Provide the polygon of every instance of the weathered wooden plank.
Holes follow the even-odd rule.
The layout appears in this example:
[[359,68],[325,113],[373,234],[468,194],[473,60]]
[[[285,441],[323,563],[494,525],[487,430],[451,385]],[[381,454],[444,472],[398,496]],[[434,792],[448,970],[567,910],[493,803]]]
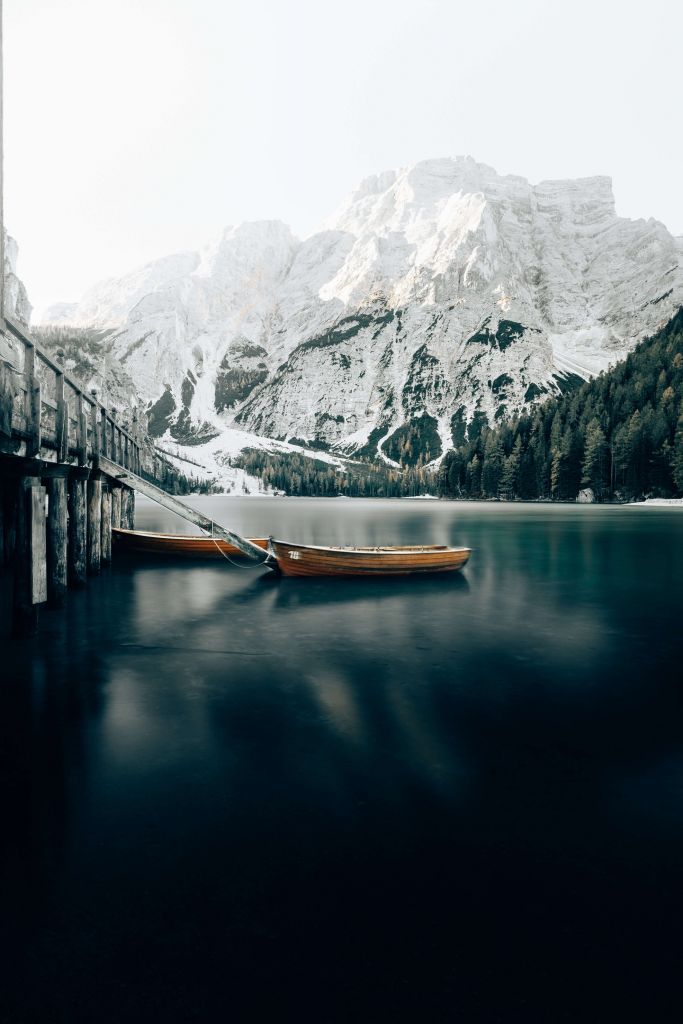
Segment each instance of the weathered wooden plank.
[[103,455],[108,456],[109,454],[109,450],[107,426],[107,414],[105,406],[100,406],[100,441],[101,451]]
[[112,434],[112,441],[110,457],[112,461],[118,463],[119,461],[119,434],[117,421],[117,411],[113,408],[111,412]]
[[65,398],[65,375],[58,373],[54,379],[54,395],[56,406],[54,421],[54,436],[57,447],[57,460],[64,463],[69,453],[69,421],[67,405]]
[[17,391],[14,370],[8,362],[0,361],[0,435],[11,439],[12,429],[12,420],[14,401]]
[[68,491],[67,485],[68,469],[64,466],[59,476],[56,472],[47,479],[48,507],[47,530],[47,595],[49,603],[52,607],[59,607],[64,603],[67,587],[68,574],[67,570],[68,528],[67,503]]
[[69,488],[68,550],[67,552],[69,584],[74,587],[80,587],[85,585],[87,578],[87,479],[90,472],[85,468],[74,468],[70,470]]
[[93,457],[99,454],[101,450],[98,414],[98,406],[94,402],[91,407],[90,414],[91,442],[91,450]]
[[13,629],[17,635],[32,635],[36,632],[38,623],[37,606],[33,601],[33,581],[32,576],[33,568],[32,533],[33,515],[32,486],[35,481],[31,476],[17,479],[15,486],[16,514],[16,528],[14,588]]
[[111,518],[112,500],[112,495],[110,490],[106,484],[103,483],[101,497],[101,559],[103,563],[107,563],[111,562],[112,547]]
[[123,486],[121,496],[121,526],[125,529],[134,529],[135,517],[135,492],[129,487]]
[[68,454],[68,412],[64,394],[64,373],[57,373],[55,383],[56,410],[55,427],[55,438],[57,446],[57,457],[59,462],[64,462]]
[[118,499],[119,505],[119,524],[121,528],[127,528],[127,493],[128,489],[119,485],[120,487],[120,491]]
[[87,565],[89,574],[96,574],[100,571],[101,563],[101,505],[102,481],[100,477],[91,475],[87,486],[88,504],[87,552],[88,550]]
[[77,422],[76,443],[78,454],[79,465],[84,466],[87,464],[87,422],[84,407],[83,395],[78,393],[76,403],[76,418]]
[[34,456],[40,451],[41,439],[41,387],[36,375],[35,358],[35,349],[33,345],[28,345],[25,351],[24,376],[26,388],[26,418],[29,435],[27,442],[27,455]]
[[10,564],[14,558],[16,543],[17,515],[17,489],[14,481],[9,479],[4,482],[3,491],[3,516],[4,550],[5,564]]
[[3,481],[0,477],[0,574],[3,570],[6,562],[5,545],[5,486]]
[[29,500],[31,559],[31,599],[33,604],[40,604],[47,601],[47,557],[46,534],[46,489],[36,480],[28,489],[30,496]]
[[97,466],[101,471],[143,494],[175,513],[215,536],[226,540],[238,547],[244,554],[256,561],[263,562],[263,551],[248,540],[219,525],[206,516],[129,470],[124,470],[101,455],[97,462]]
[[29,346],[35,349],[41,361],[52,370],[56,372],[61,372],[59,365],[45,352],[37,345],[28,328],[20,324],[5,313],[5,322],[8,330],[26,346]]
[[112,529],[117,529],[122,526],[121,515],[121,500],[122,488],[119,486],[111,486],[111,523]]

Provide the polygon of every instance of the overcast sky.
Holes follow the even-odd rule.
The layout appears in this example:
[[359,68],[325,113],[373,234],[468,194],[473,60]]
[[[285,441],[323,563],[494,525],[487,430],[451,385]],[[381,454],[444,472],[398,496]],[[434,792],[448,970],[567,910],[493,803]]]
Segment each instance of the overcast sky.
[[281,218],[300,234],[309,233],[365,175],[432,157],[469,154],[505,173],[518,173],[532,180],[600,174],[613,177],[618,213],[631,217],[657,217],[678,235],[683,233],[680,41],[683,17],[675,0],[573,0],[565,3],[531,0],[163,0],[5,0],[5,220],[20,245],[19,271],[37,311],[49,302],[77,300],[95,280],[124,272],[157,256],[202,245],[224,225],[247,219]]

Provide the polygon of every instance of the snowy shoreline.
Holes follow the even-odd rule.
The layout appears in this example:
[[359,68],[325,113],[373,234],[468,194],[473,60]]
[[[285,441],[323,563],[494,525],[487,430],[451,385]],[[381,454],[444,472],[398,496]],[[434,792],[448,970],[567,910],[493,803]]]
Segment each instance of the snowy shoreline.
[[683,498],[651,498],[643,501],[627,503],[631,506],[667,507],[674,507],[683,508]]

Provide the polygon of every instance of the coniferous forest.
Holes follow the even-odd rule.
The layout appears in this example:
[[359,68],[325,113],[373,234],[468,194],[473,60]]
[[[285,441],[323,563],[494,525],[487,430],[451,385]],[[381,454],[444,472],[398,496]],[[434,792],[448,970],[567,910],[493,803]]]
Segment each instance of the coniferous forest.
[[436,481],[433,473],[422,466],[395,468],[380,463],[345,461],[343,469],[326,462],[295,453],[272,454],[256,449],[249,449],[231,460],[231,465],[238,467],[260,478],[266,486],[293,496],[347,497],[409,497],[433,493]]
[[527,413],[492,429],[476,420],[476,435],[445,454],[438,471],[402,460],[400,468],[372,461],[343,460],[343,468],[298,454],[273,454],[251,449],[230,461],[260,478],[266,486],[291,495],[375,497],[401,497],[436,493],[443,497],[574,501],[582,489],[590,489],[596,501],[624,501],[645,496],[670,497],[683,494],[683,308],[658,334],[641,342],[626,360],[569,393],[537,405]]
[[590,488],[597,501],[679,496],[683,491],[683,308],[658,334],[643,341],[624,361],[570,393],[538,405],[528,413],[495,428],[484,428],[476,439],[466,441],[445,455],[437,475],[437,493],[448,497],[575,500],[580,490]]

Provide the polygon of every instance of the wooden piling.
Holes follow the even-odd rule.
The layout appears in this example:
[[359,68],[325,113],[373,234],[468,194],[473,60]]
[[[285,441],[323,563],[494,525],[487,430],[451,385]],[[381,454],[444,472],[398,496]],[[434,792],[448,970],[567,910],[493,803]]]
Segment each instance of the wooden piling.
[[3,540],[5,565],[11,564],[14,558],[16,543],[17,501],[16,482],[10,478],[5,481],[3,488]]
[[122,529],[128,529],[128,513],[127,509],[128,495],[128,488],[123,487],[121,488],[120,503],[120,525]]
[[14,632],[20,635],[31,635],[36,632],[38,623],[37,606],[47,600],[45,490],[36,476],[19,477],[17,491],[17,525],[14,580]]
[[133,530],[135,529],[135,490],[130,489],[128,505],[128,529]]
[[112,529],[116,529],[120,528],[122,524],[121,517],[121,500],[122,488],[118,485],[111,485],[111,525]]
[[90,471],[85,467],[74,467],[70,469],[69,482],[69,517],[68,530],[69,534],[68,549],[68,577],[69,585],[75,587],[85,586],[87,579],[87,482]]
[[87,486],[87,572],[92,575],[99,573],[101,566],[101,522],[102,480],[99,472],[90,475]]
[[125,529],[134,529],[135,519],[135,493],[133,489],[123,486],[121,496],[121,527]]
[[111,531],[112,523],[111,519],[112,501],[112,493],[106,483],[103,483],[101,497],[101,558],[102,562],[107,564],[111,562],[112,552],[112,535]]
[[64,374],[58,371],[55,375],[55,400],[56,404],[55,425],[55,436],[57,444],[57,459],[58,463],[66,463],[68,456],[68,411],[65,399],[64,390]]
[[0,572],[2,572],[6,563],[5,540],[5,486],[3,480],[0,478]]
[[26,346],[24,358],[24,375],[26,386],[25,408],[28,434],[26,441],[26,454],[33,457],[39,453],[42,441],[41,426],[41,386],[36,374],[36,358],[35,347],[32,342]]
[[68,491],[67,483],[69,470],[67,466],[54,466],[46,480],[48,497],[47,538],[47,599],[51,607],[63,606],[66,596],[68,577],[67,565],[68,535],[68,517],[67,513]]

